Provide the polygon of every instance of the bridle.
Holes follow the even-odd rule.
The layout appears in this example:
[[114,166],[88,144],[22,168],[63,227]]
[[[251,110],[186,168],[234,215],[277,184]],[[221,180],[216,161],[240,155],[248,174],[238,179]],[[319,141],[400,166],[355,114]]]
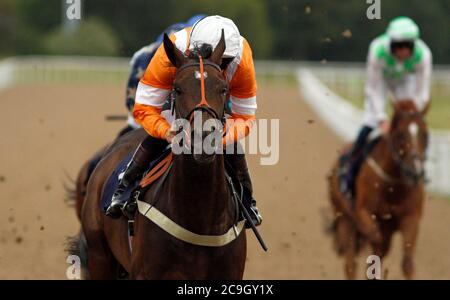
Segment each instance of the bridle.
[[[177,73],[178,73],[188,68],[195,67],[199,67],[200,73],[200,79],[201,97],[200,101],[188,114],[185,118],[191,123],[194,117],[194,113],[197,111],[205,112],[212,116],[215,119],[220,119],[223,125],[225,121],[224,111],[221,116],[210,106],[206,98],[205,87],[205,72],[204,70],[205,66],[211,66],[222,74],[222,70],[220,66],[210,61],[204,61],[202,55],[198,55],[199,61],[195,62],[188,63],[184,65],[177,69]],[[176,108],[176,102],[175,89],[172,92],[172,109],[178,116],[179,114]]]
[[[415,182],[419,181],[420,179],[424,178],[425,174],[424,168],[421,168],[420,172],[418,172],[411,166],[404,161],[394,145],[393,139],[391,137],[388,141],[389,150],[394,161],[400,168],[402,174],[407,178],[411,179]],[[415,112],[413,113],[402,113],[398,116],[401,118],[414,117],[418,116],[422,118],[422,114],[419,112]],[[419,159],[422,164],[426,159],[425,155],[420,155],[415,149],[412,155],[413,160]]]

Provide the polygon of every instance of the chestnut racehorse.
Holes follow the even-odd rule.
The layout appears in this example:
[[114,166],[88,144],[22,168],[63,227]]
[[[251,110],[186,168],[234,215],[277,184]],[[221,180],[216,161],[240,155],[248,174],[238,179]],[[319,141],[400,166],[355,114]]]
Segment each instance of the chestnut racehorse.
[[340,193],[338,180],[338,163],[334,165],[329,177],[329,188],[330,198],[335,215],[334,224],[334,238],[337,252],[345,257],[345,271],[347,278],[351,279],[355,278],[355,257],[359,250],[362,243],[369,242],[374,254],[382,258],[386,256],[391,246],[391,239],[394,232],[400,231],[403,237],[403,260],[402,267],[405,278],[410,279],[414,278],[414,254],[425,195],[424,186],[424,173],[425,153],[428,142],[428,131],[424,118],[425,110],[420,112],[412,101],[399,101],[394,104],[394,112],[389,133],[382,137],[365,160],[355,181],[355,198],[354,209],[349,200]]
[[[87,187],[87,192],[81,212],[82,234],[87,246],[87,270],[91,279],[116,279],[120,270],[125,270],[131,279],[242,279],[244,270],[246,255],[246,239],[245,230],[239,231],[233,240],[221,246],[209,246],[190,243],[175,237],[144,216],[143,212],[136,212],[134,230],[131,250],[129,246],[127,219],[113,219],[106,217],[100,206],[104,187],[110,175],[121,160],[137,147],[146,136],[145,130],[140,129],[129,133],[115,141],[108,149],[90,177]],[[159,189],[149,189],[141,199],[145,203],[150,204],[181,227],[202,237],[221,236],[232,229],[236,229],[236,209],[225,173],[224,154],[174,154],[171,168],[165,177],[154,183]],[[220,119],[224,114],[227,85],[220,67],[223,53],[225,49],[225,42],[223,34],[218,46],[204,58],[200,56],[186,58],[173,44],[167,36],[164,37],[164,48],[171,62],[177,69],[175,80],[176,91],[175,112],[178,118],[188,119],[193,111],[201,113],[203,121],[213,118]],[[191,133],[205,139],[210,132],[204,130],[197,132],[195,128]]]

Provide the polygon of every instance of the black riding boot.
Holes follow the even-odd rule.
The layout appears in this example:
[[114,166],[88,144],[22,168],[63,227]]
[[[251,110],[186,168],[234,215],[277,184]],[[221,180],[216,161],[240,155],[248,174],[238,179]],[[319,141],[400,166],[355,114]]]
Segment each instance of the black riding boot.
[[368,136],[372,132],[372,128],[367,126],[363,126],[359,133],[351,151],[342,158],[343,160],[341,171],[340,190],[343,194],[346,194],[353,198],[355,179],[363,160],[363,151],[367,141]]
[[120,180],[117,188],[113,195],[111,204],[106,211],[106,215],[110,217],[115,219],[121,217],[123,214],[123,209],[128,199],[124,198],[123,195],[129,185],[142,176],[146,168],[152,160],[150,154],[141,144],[135,152],[131,161],[127,167],[125,171],[121,180]]
[[[245,207],[249,213],[252,221],[255,226],[259,226],[262,222],[262,218],[256,205],[256,201],[253,197],[253,189],[251,180],[246,160],[244,154],[230,154],[225,156],[232,167],[235,171],[237,178],[243,187],[243,198],[242,200]],[[246,224],[246,228],[250,228],[250,224]]]

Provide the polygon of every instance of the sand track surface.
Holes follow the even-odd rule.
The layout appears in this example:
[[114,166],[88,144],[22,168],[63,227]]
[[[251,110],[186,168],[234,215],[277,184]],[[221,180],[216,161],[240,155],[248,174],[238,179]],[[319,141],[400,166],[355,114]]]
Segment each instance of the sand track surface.
[[[65,279],[67,266],[64,245],[65,236],[75,235],[80,228],[73,209],[64,203],[65,192],[62,183],[68,183],[65,173],[74,178],[82,164],[99,148],[113,139],[124,122],[105,122],[105,114],[124,114],[123,87],[107,85],[62,85],[58,86],[30,86],[11,88],[0,92],[0,195],[1,199],[0,220],[0,279]],[[342,143],[300,99],[297,86],[260,86],[258,118],[278,118],[280,122],[280,153],[278,165],[262,166],[257,155],[249,156],[255,188],[255,195],[265,221],[260,228],[270,250],[265,254],[249,231],[249,247],[245,278],[252,279],[343,279],[342,261],[333,252],[331,238],[325,234],[323,213],[329,209],[325,177]],[[450,241],[449,234],[450,204],[447,200],[428,196],[421,226],[416,259],[418,279],[450,279]],[[394,241],[392,252],[383,262],[383,273],[389,278],[400,278],[401,247],[398,235]],[[360,278],[364,275],[365,258],[363,253],[360,258]]]

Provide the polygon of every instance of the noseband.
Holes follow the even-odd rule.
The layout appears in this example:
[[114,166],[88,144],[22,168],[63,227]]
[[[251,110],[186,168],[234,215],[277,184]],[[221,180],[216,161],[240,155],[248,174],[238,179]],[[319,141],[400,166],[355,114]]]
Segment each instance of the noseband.
[[[399,166],[401,171],[407,178],[411,178],[415,181],[419,180],[424,178],[425,174],[424,167],[420,172],[416,172],[413,167],[405,163],[401,156],[395,147],[392,139],[390,139],[388,143],[390,152],[395,163]],[[400,114],[400,118],[415,117],[422,117],[422,114],[418,112],[412,113],[406,113]],[[414,159],[418,158],[423,163],[426,159],[424,155],[420,156],[419,154],[413,152],[413,157]]]

